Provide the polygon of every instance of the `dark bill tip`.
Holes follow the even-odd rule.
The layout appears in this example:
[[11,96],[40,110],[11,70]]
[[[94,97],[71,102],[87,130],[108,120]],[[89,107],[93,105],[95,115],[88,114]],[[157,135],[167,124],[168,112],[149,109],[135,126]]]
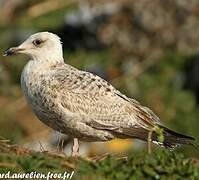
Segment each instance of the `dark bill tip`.
[[5,52],[4,50],[3,56],[10,56],[15,54],[16,52],[16,48],[11,48],[7,49]]

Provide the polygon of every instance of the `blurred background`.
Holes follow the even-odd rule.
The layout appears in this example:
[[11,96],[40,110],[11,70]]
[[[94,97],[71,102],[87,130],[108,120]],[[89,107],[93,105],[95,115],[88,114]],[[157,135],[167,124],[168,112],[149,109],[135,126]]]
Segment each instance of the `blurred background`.
[[[0,0],[0,51],[2,52],[9,47],[17,45],[26,39],[29,35],[41,31],[49,31],[57,34],[61,37],[63,44],[65,61],[70,64],[78,68],[92,72],[107,80],[123,93],[138,100],[143,104],[151,108],[161,119],[166,126],[179,132],[199,138],[199,1],[195,0],[115,0],[31,0]],[[0,136],[10,139],[12,143],[17,143],[29,148],[37,150],[62,151],[69,153],[71,140],[67,137],[55,132],[44,125],[34,116],[30,108],[27,104],[22,94],[20,87],[20,74],[28,58],[24,56],[8,57],[4,57],[0,56]],[[105,152],[118,153],[122,153],[128,151],[141,151],[146,150],[146,143],[136,140],[118,140],[120,139],[105,143],[81,143],[80,153],[84,155],[92,155]],[[177,150],[191,156],[199,156],[199,152],[192,147],[184,147]]]

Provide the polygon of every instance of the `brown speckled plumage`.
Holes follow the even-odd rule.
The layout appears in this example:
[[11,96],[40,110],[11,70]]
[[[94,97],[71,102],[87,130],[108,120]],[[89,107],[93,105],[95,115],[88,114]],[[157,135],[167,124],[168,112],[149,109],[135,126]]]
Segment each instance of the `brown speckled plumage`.
[[[39,119],[52,128],[58,131],[86,141],[105,141],[114,138],[114,132],[122,133],[122,128],[134,128],[141,127],[149,128],[148,124],[156,123],[159,119],[147,109],[143,107],[137,102],[126,97],[104,80],[97,76],[85,71],[81,71],[64,63],[59,63],[51,67],[41,63],[30,61],[23,71],[21,82],[23,91],[32,107],[35,113],[39,118]],[[150,122],[147,121],[150,117]]]
[[[17,48],[25,54],[27,54],[32,58],[25,67],[21,76],[21,84],[23,92],[25,95],[34,112],[41,121],[55,130],[63,133],[75,138],[86,141],[106,141],[115,138],[138,138],[143,140],[147,140],[147,135],[151,128],[158,126],[162,127],[157,116],[149,109],[141,105],[133,99],[129,98],[114,88],[113,86],[103,79],[91,73],[79,70],[69,65],[64,63],[61,44],[58,36],[47,32],[41,32],[33,35]],[[167,137],[164,145],[171,147],[180,144],[189,144],[186,140],[189,137],[178,134],[165,128],[164,135]],[[35,39],[41,40],[41,44],[35,45]],[[157,141],[157,135],[152,136],[154,142]]]

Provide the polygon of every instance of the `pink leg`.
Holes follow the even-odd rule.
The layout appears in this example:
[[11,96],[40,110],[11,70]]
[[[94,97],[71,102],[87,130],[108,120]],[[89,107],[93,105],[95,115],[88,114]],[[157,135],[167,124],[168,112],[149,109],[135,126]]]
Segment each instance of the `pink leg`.
[[72,153],[72,157],[78,157],[79,155],[79,147],[78,138],[74,138],[73,140]]

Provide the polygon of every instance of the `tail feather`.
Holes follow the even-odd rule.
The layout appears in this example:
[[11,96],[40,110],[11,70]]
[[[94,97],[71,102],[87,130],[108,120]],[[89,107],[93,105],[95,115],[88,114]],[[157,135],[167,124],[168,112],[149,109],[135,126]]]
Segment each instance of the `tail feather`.
[[163,146],[167,148],[173,148],[180,145],[193,145],[192,141],[196,140],[193,137],[181,134],[171,130],[165,127],[161,126],[159,127],[163,129],[164,140],[163,145]]
[[[166,148],[174,148],[180,145],[193,145],[192,141],[196,140],[192,137],[178,133],[167,128],[163,126],[159,125],[159,127],[163,129],[164,142],[159,142],[158,140],[158,136],[154,131],[152,134],[152,142]],[[147,141],[149,133],[149,130],[142,128],[123,128],[122,130],[122,134],[118,134],[116,135],[120,138],[128,138],[126,137],[132,138],[136,138],[141,139]]]

